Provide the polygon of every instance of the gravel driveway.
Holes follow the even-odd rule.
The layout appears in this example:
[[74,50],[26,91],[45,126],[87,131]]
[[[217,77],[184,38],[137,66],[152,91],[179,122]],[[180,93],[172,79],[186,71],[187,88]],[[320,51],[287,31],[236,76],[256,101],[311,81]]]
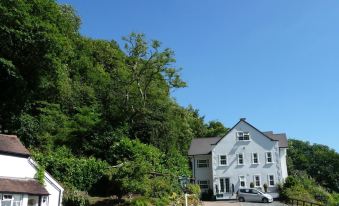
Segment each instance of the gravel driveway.
[[278,201],[274,201],[273,203],[263,203],[245,202],[241,202],[241,203],[237,201],[208,201],[204,202],[203,201],[203,206],[286,206],[286,204],[284,204]]

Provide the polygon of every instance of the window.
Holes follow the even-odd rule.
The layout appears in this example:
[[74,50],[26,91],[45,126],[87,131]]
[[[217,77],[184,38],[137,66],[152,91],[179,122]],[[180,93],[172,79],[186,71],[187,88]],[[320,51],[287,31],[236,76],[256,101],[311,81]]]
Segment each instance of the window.
[[209,167],[209,160],[197,160],[197,167],[200,168],[205,168]]
[[259,192],[255,189],[251,189],[250,188],[249,193],[254,194],[258,194]]
[[228,164],[227,161],[227,155],[220,155],[219,158],[219,165],[222,166],[226,166]]
[[3,194],[0,200],[0,205],[3,206],[21,206],[22,202],[22,195],[16,194]]
[[225,189],[224,180],[224,178],[221,178],[220,181],[220,192],[223,193]]
[[266,163],[273,163],[272,153],[270,152],[266,152]]
[[41,206],[48,206],[48,196],[44,196],[42,197]]
[[12,204],[12,199],[13,199],[12,195],[8,194],[4,194],[2,197],[1,204],[3,206],[11,206]]
[[237,132],[237,139],[240,141],[249,141],[250,140],[250,136],[249,132]]
[[269,186],[274,186],[275,184],[274,175],[268,175]]
[[239,176],[240,187],[246,187],[245,176]]
[[224,192],[229,193],[230,193],[230,179],[228,178],[220,178],[220,193],[226,193]]
[[238,165],[243,165],[244,163],[244,154],[243,153],[239,153],[238,156]]
[[254,176],[253,180],[254,178],[254,186],[256,187],[260,187],[261,185],[260,175],[254,175],[253,178]]
[[20,195],[13,195],[13,202],[12,206],[21,206],[21,204],[22,196]]
[[259,160],[258,153],[252,153],[252,164],[259,164]]
[[199,181],[198,182],[198,183],[201,189],[208,189],[209,187],[208,180],[201,180]]

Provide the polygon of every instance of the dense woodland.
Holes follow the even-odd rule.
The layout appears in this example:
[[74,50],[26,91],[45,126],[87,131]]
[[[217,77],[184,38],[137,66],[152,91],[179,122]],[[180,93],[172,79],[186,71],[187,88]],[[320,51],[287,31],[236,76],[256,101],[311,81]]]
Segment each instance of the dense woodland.
[[[218,121],[205,122],[198,110],[190,106],[186,108],[179,105],[171,96],[173,90],[186,87],[187,83],[180,77],[180,70],[176,64],[174,52],[170,49],[162,47],[158,40],[149,40],[142,34],[132,33],[123,37],[124,45],[118,45],[116,41],[98,40],[82,36],[79,32],[81,20],[70,6],[57,4],[54,0],[0,0],[0,126],[9,133],[16,133],[24,144],[31,150],[34,157],[44,169],[50,172],[66,187],[65,204],[74,205],[87,205],[86,192],[93,196],[109,196],[114,195],[120,198],[137,194],[153,199],[155,205],[165,205],[174,200],[180,192],[178,177],[184,175],[190,175],[188,160],[186,156],[191,139],[195,137],[223,136],[228,129]],[[339,154],[323,145],[312,145],[296,140],[290,141],[289,158],[289,171],[296,174],[303,170],[306,178],[312,177],[318,183],[331,192],[339,192]]]

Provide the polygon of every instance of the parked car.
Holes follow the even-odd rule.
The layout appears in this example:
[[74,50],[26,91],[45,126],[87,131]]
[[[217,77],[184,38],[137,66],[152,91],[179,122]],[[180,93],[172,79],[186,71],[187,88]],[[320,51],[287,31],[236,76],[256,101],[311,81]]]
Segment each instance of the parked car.
[[264,193],[256,189],[252,188],[241,188],[243,189],[239,189],[237,193],[237,199],[241,202],[247,201],[252,202],[262,202],[264,203],[273,202],[273,199],[271,195]]

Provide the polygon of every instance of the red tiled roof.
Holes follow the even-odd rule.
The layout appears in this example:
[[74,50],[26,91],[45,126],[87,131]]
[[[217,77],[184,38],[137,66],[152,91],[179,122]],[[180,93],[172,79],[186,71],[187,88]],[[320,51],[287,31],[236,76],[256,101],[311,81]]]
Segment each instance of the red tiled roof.
[[30,153],[20,141],[18,137],[15,135],[10,135],[0,134],[0,153],[4,153],[9,154],[21,156],[30,156]]
[[40,184],[37,180],[33,179],[28,179],[10,178],[0,177],[0,192],[17,193],[35,195],[49,195],[48,191],[44,188],[44,186]]

